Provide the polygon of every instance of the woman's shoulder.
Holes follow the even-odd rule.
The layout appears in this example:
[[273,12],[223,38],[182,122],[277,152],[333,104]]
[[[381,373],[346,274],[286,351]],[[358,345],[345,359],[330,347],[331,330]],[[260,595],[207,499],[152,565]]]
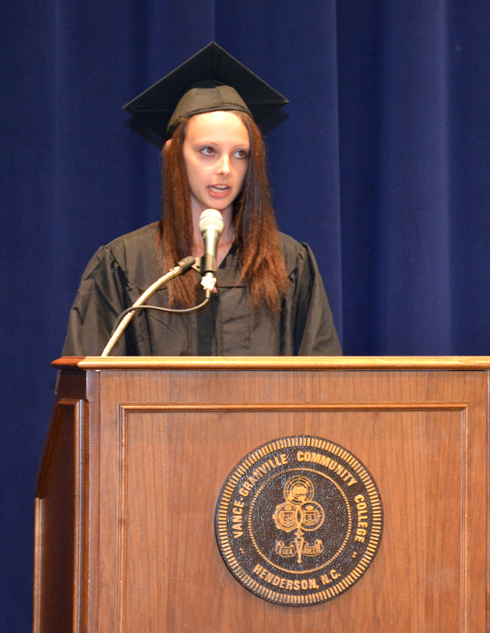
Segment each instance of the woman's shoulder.
[[130,252],[136,252],[147,249],[149,243],[155,244],[159,234],[159,222],[155,222],[150,224],[116,238],[102,248],[106,248],[115,254],[121,255],[121,256]]
[[147,286],[149,280],[153,281],[162,274],[162,259],[159,255],[158,241],[159,231],[159,223],[155,222],[123,235],[100,247],[93,257],[87,268],[85,274],[94,272],[102,267],[106,268],[117,269],[124,275],[130,284],[143,288]]
[[313,254],[310,247],[307,244],[299,242],[290,236],[280,232],[279,232],[285,264],[288,275],[295,271],[299,266],[310,265],[316,266]]

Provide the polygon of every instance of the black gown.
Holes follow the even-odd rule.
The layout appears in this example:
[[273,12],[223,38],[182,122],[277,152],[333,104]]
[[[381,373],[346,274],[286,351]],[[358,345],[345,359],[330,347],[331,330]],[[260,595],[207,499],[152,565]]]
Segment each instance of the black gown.
[[[235,249],[230,250],[217,271],[217,292],[208,306],[199,313],[184,315],[145,310],[138,312],[110,355],[120,356],[185,356],[206,355],[229,356],[318,355],[341,355],[341,350],[321,277],[311,250],[288,236],[280,234],[286,267],[291,283],[280,313],[274,315],[266,307],[252,310],[247,299],[247,292],[244,282],[239,282],[240,270]],[[120,313],[133,304],[145,290],[163,274],[162,258],[157,248],[158,223],[154,223],[119,238],[98,250],[86,268],[70,315],[67,335],[63,351],[64,356],[100,355],[110,337],[114,323]],[[162,287],[146,303],[161,306],[168,306],[168,290]]]

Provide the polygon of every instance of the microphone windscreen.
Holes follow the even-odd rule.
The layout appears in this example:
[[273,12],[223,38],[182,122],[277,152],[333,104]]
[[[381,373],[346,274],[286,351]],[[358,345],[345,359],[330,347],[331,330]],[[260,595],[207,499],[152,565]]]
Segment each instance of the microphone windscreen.
[[199,228],[202,234],[203,232],[210,228],[215,229],[220,236],[224,228],[224,222],[221,214],[218,210],[212,209],[208,209],[203,211],[200,217],[199,224]]

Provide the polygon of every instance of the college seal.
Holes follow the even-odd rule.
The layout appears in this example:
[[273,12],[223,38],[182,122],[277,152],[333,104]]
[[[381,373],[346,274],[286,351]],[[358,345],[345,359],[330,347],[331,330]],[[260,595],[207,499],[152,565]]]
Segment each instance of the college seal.
[[240,583],[257,596],[274,603],[289,606],[308,606],[331,600],[351,588],[365,573],[377,553],[382,533],[382,507],[380,495],[374,480],[364,465],[350,452],[334,442],[311,436],[288,436],[266,443],[248,454],[233,470],[223,485],[219,495],[215,515],[216,537],[221,554],[230,571]]

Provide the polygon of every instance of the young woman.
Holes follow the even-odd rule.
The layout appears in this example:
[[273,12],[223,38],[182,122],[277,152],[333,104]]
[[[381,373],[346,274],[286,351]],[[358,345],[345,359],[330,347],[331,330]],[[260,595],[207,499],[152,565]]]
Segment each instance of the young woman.
[[[148,310],[138,313],[113,351],[113,355],[337,355],[341,353],[327,298],[313,255],[308,247],[278,232],[267,181],[265,153],[262,137],[247,103],[232,86],[215,81],[214,69],[203,78],[214,81],[190,86],[173,111],[167,128],[169,137],[164,147],[164,196],[162,220],[118,239],[99,249],[86,269],[70,317],[63,355],[99,355],[109,340],[114,323],[120,313],[127,308],[155,281],[188,254],[199,258],[203,253],[203,241],[198,225],[201,212],[211,207],[221,212],[225,227],[218,243],[216,285],[210,304],[198,313],[179,314]],[[153,305],[176,308],[187,308],[202,302],[198,273],[191,271],[158,291],[149,302]],[[142,100],[154,118],[154,100],[161,104],[161,90],[168,87],[167,77],[126,107],[135,107],[139,117],[145,120],[138,109]],[[227,54],[213,43],[178,70],[187,73],[197,59],[202,73],[202,55],[212,47],[222,56]],[[162,120],[152,128],[161,131]],[[161,118],[166,124],[168,117],[163,112]],[[240,77],[243,67],[234,73]]]

